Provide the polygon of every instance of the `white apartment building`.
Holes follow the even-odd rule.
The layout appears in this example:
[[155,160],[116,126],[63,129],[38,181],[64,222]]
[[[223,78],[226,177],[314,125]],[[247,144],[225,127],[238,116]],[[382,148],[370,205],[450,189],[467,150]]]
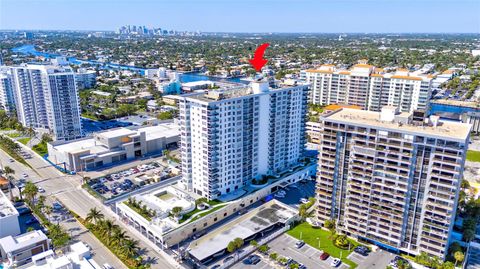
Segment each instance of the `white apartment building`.
[[276,175],[295,166],[304,155],[304,150],[306,141],[305,130],[305,119],[307,108],[308,85],[286,86],[275,88],[269,88],[268,82],[252,82],[249,86],[240,88],[213,90],[202,93],[184,95],[179,97],[181,136],[182,166],[182,182],[185,188],[209,199],[215,199],[220,196],[234,191],[250,183],[253,179],[257,179],[267,175]]
[[328,219],[335,220],[338,231],[392,250],[417,255],[422,251],[444,259],[448,251],[449,238],[453,228],[456,213],[458,196],[463,172],[471,125],[463,123],[440,121],[436,115],[425,121],[412,121],[412,113],[400,113],[396,107],[384,107],[381,112],[355,110],[346,108],[329,113],[322,117],[324,123],[319,155],[317,174],[317,220],[321,223]]
[[62,66],[34,65],[28,65],[9,67],[11,73],[17,114],[19,121],[25,126],[49,129],[57,140],[69,140],[78,138],[82,136],[82,131],[80,119],[80,110],[78,93],[75,81],[75,76],[71,68]]
[[0,110],[4,110],[10,113],[14,111],[15,109],[15,102],[13,89],[11,76],[8,72],[1,70],[0,71]]
[[28,263],[32,261],[32,256],[42,253],[50,249],[50,241],[46,235],[41,231],[39,229],[16,236],[7,236],[0,239],[0,258],[4,261],[8,261],[9,268],[17,267]]
[[75,73],[75,79],[78,90],[95,88],[96,83],[96,79],[97,75],[95,70],[89,70],[82,68]]
[[20,227],[18,219],[19,214],[18,212],[8,197],[0,189],[0,238],[8,236],[12,236],[16,235],[20,233]]
[[363,63],[352,66],[349,70],[343,69],[339,69],[333,65],[322,65],[319,69],[313,70],[305,70],[307,82],[312,84],[309,101],[314,104],[324,105],[335,104],[342,104],[357,105],[364,109],[374,111],[380,111],[383,106],[394,106],[399,107],[402,112],[412,112],[418,109],[427,110],[431,94],[432,76],[417,73],[413,74],[404,69],[398,69],[394,72],[385,72],[384,69]]

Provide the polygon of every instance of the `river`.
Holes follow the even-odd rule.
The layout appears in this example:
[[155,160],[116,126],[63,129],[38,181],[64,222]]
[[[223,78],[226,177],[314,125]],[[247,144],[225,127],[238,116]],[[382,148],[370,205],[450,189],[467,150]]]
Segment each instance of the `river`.
[[[71,64],[78,65],[85,63],[93,65],[98,65],[101,69],[118,70],[128,70],[137,72],[144,75],[146,69],[144,68],[134,66],[124,65],[112,63],[101,62],[93,60],[86,60],[78,59],[75,57],[66,57],[68,62]],[[191,82],[203,80],[230,82],[245,84],[247,84],[250,82],[244,80],[240,77],[230,78],[224,78],[208,76],[198,73],[191,72],[191,73],[179,73],[180,82]],[[37,56],[41,56],[47,58],[52,59],[63,55],[55,53],[37,51],[34,45],[29,44],[14,48],[11,50],[15,53],[18,53]]]

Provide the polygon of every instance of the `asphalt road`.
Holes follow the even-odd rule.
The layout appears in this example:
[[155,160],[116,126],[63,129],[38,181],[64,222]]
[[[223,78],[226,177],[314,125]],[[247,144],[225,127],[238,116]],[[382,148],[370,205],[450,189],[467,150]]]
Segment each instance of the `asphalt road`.
[[[62,204],[82,217],[85,218],[91,208],[95,207],[101,211],[106,217],[115,220],[117,224],[124,228],[130,237],[139,241],[139,245],[144,251],[144,255],[152,261],[151,268],[167,269],[172,268],[177,268],[172,260],[154,246],[130,227],[117,220],[115,214],[108,208],[81,188],[81,177],[77,175],[65,175],[50,165],[38,155],[28,149],[23,148],[24,155],[31,156],[25,159],[33,168],[33,170],[16,161],[10,162],[10,156],[0,150],[0,161],[3,166],[9,166],[15,170],[15,179],[22,177],[23,172],[28,175],[27,179],[35,183],[45,189],[45,193],[41,194],[51,199],[58,199]],[[112,265],[119,263],[115,256],[106,248],[90,233],[83,230],[83,226],[77,222],[72,222],[72,228],[75,228],[81,236],[93,249],[97,256],[104,257],[105,261]],[[118,265],[114,268],[127,268],[123,265]],[[97,263],[102,264],[100,258]]]

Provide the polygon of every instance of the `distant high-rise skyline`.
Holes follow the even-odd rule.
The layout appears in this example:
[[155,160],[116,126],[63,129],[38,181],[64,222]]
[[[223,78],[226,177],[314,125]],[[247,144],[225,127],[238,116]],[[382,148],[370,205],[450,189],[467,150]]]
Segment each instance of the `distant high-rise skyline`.
[[480,33],[480,2],[473,0],[409,0],[405,1],[395,0],[391,1],[371,0],[362,1],[346,0],[337,1],[331,0],[302,0],[298,1],[288,0],[273,1],[269,0],[257,1],[249,0],[221,1],[217,0],[199,1],[188,0],[170,1],[150,1],[146,0],[132,1],[121,1],[105,0],[101,1],[79,0],[64,1],[54,0],[35,1],[31,0],[0,0],[0,29],[57,30],[116,30],[120,25],[135,24],[189,31],[218,32],[338,32],[381,33],[405,32],[418,33]]

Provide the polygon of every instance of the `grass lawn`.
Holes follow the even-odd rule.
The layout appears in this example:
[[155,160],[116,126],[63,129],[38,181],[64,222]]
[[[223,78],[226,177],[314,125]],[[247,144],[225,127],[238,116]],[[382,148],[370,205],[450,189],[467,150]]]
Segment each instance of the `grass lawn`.
[[[351,250],[343,250],[335,246],[330,238],[331,234],[329,231],[324,230],[320,228],[315,228],[306,222],[304,222],[296,226],[292,229],[286,233],[298,239],[301,237],[301,240],[313,247],[319,249],[328,253],[332,256],[338,258],[342,257],[341,261],[349,265],[351,269],[356,268],[357,264],[345,258],[353,251],[354,247],[355,247],[361,244],[349,239],[349,240],[352,245]],[[318,246],[318,241],[320,241],[320,249]],[[319,238],[319,240],[316,239]]]
[[34,146],[33,147],[32,149],[36,152],[41,156],[43,156],[48,153],[47,144],[44,142],[42,142]]
[[11,138],[15,138],[21,136],[21,134],[17,132],[12,132],[14,133],[10,133],[6,134],[7,136]]
[[480,162],[480,151],[478,151],[468,150],[467,153],[466,159],[469,161],[476,162]]
[[21,138],[17,140],[19,142],[25,145],[32,139],[29,137],[24,137],[26,138]]
[[[181,221],[180,219],[179,223],[182,223],[186,221],[190,218],[195,214],[201,211],[197,208],[194,208],[196,209],[192,211],[183,215]],[[209,210],[204,212],[205,213],[200,214],[193,219],[191,221],[195,220],[206,215],[219,209],[223,207],[224,206],[220,206],[216,208],[214,208]],[[221,201],[217,200],[212,200],[207,202],[210,206],[214,206],[222,203]]]

